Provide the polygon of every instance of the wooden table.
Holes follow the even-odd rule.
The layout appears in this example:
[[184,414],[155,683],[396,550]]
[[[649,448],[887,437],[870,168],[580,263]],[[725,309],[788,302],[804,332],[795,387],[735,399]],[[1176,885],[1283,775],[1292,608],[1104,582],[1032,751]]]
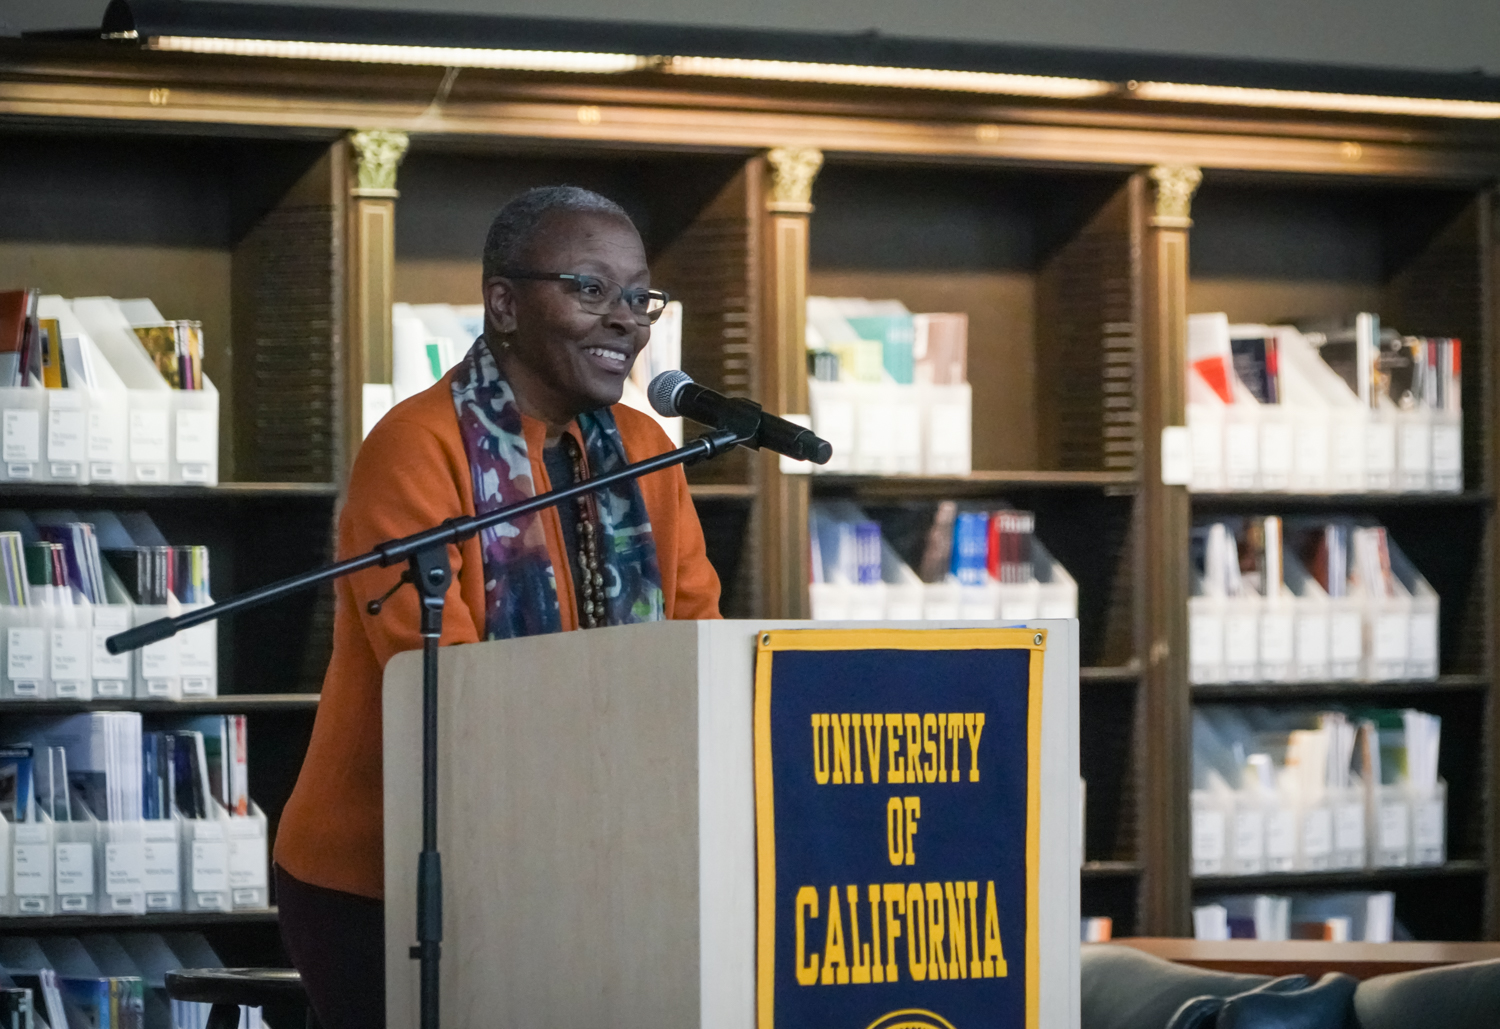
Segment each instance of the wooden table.
[[1278,976],[1301,973],[1315,979],[1330,971],[1342,972],[1361,980],[1392,973],[1476,961],[1500,959],[1500,942],[1395,942],[1383,944],[1356,942],[1293,941],[1279,942],[1250,940],[1206,941],[1178,938],[1120,938],[1111,942],[1129,946],[1171,961],[1221,971]]

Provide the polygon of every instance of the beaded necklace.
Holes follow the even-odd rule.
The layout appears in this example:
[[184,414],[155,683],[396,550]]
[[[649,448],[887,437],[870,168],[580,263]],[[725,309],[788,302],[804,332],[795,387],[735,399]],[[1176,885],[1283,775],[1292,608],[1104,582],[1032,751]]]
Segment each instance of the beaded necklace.
[[[578,557],[581,569],[578,609],[580,623],[585,628],[593,628],[606,624],[606,611],[604,593],[604,578],[599,561],[594,494],[588,493],[575,498],[578,533]],[[574,482],[583,482],[587,477],[583,454],[577,441],[571,433],[564,433],[560,441],[572,466]]]

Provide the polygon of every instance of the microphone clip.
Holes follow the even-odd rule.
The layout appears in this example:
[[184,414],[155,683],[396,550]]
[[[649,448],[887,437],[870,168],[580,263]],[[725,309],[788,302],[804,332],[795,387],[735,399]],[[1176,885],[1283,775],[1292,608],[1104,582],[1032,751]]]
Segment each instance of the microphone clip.
[[722,433],[734,434],[735,444],[758,450],[760,446],[758,438],[761,426],[762,404],[745,398],[734,398],[726,407],[718,428]]

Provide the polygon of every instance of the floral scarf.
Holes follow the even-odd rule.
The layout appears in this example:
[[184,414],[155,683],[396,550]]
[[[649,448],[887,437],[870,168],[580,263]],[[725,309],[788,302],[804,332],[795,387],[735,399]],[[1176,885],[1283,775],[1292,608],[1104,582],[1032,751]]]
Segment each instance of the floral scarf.
[[[520,412],[510,385],[502,376],[482,335],[454,371],[451,390],[471,472],[476,512],[479,516],[536,495]],[[561,628],[557,583],[539,512],[483,530],[480,535],[485,581],[486,639],[499,639],[558,632]],[[658,560],[646,506],[635,479],[595,493],[602,532],[600,554],[605,582],[606,623],[611,625],[664,620],[664,604]],[[608,407],[577,416],[588,466],[595,477],[606,474],[628,464],[622,440]]]

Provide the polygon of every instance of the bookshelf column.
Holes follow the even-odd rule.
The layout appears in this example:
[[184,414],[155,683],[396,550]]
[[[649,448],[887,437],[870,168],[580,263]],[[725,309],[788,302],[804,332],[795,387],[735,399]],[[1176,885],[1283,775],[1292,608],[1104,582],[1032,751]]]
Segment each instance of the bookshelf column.
[[349,332],[346,352],[349,392],[344,429],[348,459],[351,465],[363,437],[363,384],[392,382],[392,337],[391,306],[393,301],[395,201],[397,197],[396,172],[410,142],[405,132],[368,130],[352,133],[348,139],[354,153],[354,180],[350,187],[348,264],[349,268],[347,309]]
[[[1479,440],[1481,477],[1478,486],[1492,492],[1500,486],[1500,427],[1495,424],[1500,402],[1500,278],[1500,192],[1493,188],[1483,191],[1478,199],[1479,268],[1481,299],[1481,334],[1478,366],[1485,375],[1479,393],[1479,431],[1465,427],[1466,440]],[[1487,749],[1493,756],[1500,738],[1500,695],[1496,672],[1500,665],[1494,640],[1500,639],[1500,606],[1493,601],[1495,587],[1500,581],[1500,542],[1496,541],[1497,517],[1492,507],[1487,518],[1489,578],[1484,594],[1491,598],[1488,613],[1489,645],[1483,659],[1488,681],[1485,705],[1487,717]],[[1487,863],[1483,939],[1500,939],[1500,791],[1494,787],[1500,763],[1491,755],[1489,768],[1482,773],[1486,784],[1487,811],[1482,812],[1486,830],[1481,849]]]
[[1199,168],[1188,166],[1156,166],[1148,172],[1153,201],[1142,254],[1145,304],[1143,314],[1143,469],[1142,486],[1144,559],[1142,581],[1146,627],[1142,767],[1145,785],[1140,836],[1144,861],[1142,929],[1148,935],[1190,935],[1191,882],[1190,875],[1191,696],[1188,681],[1187,599],[1189,590],[1189,541],[1191,512],[1186,486],[1162,484],[1162,429],[1185,425],[1185,374],[1189,216],[1192,197],[1202,177]]
[[[810,203],[813,183],[824,161],[820,150],[803,147],[779,147],[766,154],[770,172],[763,234],[763,295],[765,335],[761,352],[759,401],[773,413],[805,414],[809,411],[805,333]],[[766,617],[809,618],[807,536],[809,488],[807,475],[782,475],[777,454],[762,451],[757,466],[762,613]]]

